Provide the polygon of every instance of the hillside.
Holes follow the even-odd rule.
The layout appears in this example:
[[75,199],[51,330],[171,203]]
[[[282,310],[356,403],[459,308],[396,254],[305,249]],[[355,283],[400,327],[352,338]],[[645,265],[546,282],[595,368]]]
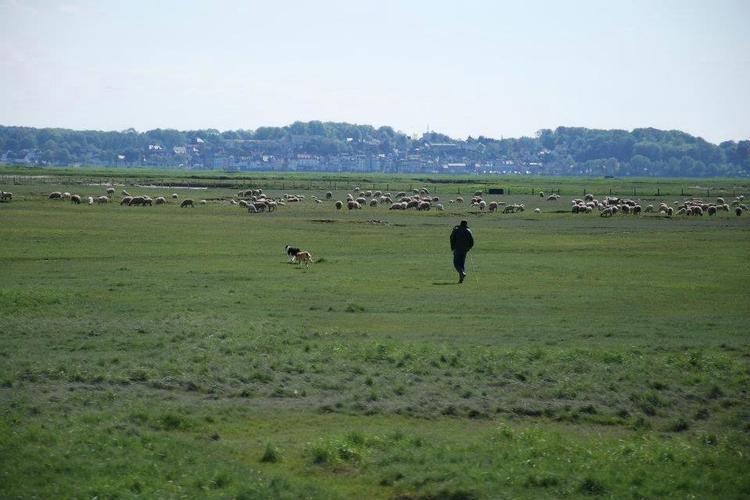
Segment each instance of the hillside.
[[161,128],[140,133],[132,129],[118,132],[0,126],[0,164],[55,166],[87,165],[125,167],[143,166],[212,169],[231,171],[343,171],[397,173],[487,173],[553,175],[695,177],[750,176],[750,140],[721,142],[718,146],[684,132],[642,128],[630,131],[561,127],[541,130],[533,137],[498,139],[482,137],[459,140],[432,131],[416,139],[386,126],[378,128],[366,125],[312,121],[295,123],[284,127],[261,127],[255,130],[220,131],[213,129],[182,131]]

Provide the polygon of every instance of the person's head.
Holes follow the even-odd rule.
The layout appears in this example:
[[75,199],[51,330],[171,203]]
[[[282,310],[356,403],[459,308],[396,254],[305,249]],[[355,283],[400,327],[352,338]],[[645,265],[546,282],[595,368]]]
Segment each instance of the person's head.
[[466,220],[462,220],[460,223],[460,226],[463,227],[468,227],[468,222]]

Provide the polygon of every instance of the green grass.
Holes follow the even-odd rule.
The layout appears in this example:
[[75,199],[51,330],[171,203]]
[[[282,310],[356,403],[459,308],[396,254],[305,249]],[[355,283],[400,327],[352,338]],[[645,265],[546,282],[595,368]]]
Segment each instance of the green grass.
[[[543,208],[542,214],[490,215],[452,204],[443,212],[391,212],[384,208],[335,211],[331,201],[316,205],[308,198],[326,192],[301,190],[309,200],[254,217],[224,202],[237,190],[215,187],[192,195],[210,204],[182,210],[174,203],[161,207],[77,206],[44,198],[52,189],[98,195],[98,186],[28,184],[2,187],[15,193],[13,202],[0,204],[0,324],[0,497],[131,497],[344,498],[359,497],[444,498],[600,496],[730,498],[748,496],[750,345],[748,340],[750,219],[723,213],[716,217],[600,217],[568,214],[569,198],[550,203],[531,196],[506,196],[501,199]],[[465,284],[457,285],[447,241],[451,226],[467,217],[476,237]],[[285,244],[303,246],[318,260],[307,269],[289,264],[282,250]],[[145,191],[154,196],[171,192],[165,188]]]

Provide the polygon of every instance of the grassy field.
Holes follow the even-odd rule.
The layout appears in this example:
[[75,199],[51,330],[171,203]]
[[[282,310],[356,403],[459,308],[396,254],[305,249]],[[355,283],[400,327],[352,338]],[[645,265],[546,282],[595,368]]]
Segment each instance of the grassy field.
[[[15,193],[12,202],[0,204],[0,325],[0,498],[551,498],[580,496],[738,498],[750,497],[750,335],[750,216],[722,212],[714,217],[621,216],[610,218],[569,214],[570,198],[591,185],[607,195],[604,179],[516,179],[510,195],[493,198],[527,205],[527,212],[506,215],[479,213],[467,206],[447,205],[444,212],[396,212],[381,208],[335,211],[332,201],[313,203],[336,183],[335,199],[342,199],[353,184],[399,190],[422,185],[421,179],[258,175],[232,179],[232,186],[258,185],[278,196],[282,184],[306,195],[308,200],[254,216],[226,202],[238,190],[205,173],[190,180],[209,189],[138,188],[137,183],[177,182],[180,173],[96,171],[129,191],[157,196],[177,192],[209,203],[183,210],[175,203],[155,207],[90,206],[45,199],[51,190],[100,195],[104,189],[73,171],[50,182],[29,178],[0,188]],[[687,186],[729,195],[750,194],[748,181],[639,181],[637,188],[644,203],[673,202]],[[448,244],[449,231],[462,217],[468,220],[478,242],[469,256],[467,282],[457,285]],[[429,188],[444,199],[492,185],[496,180],[454,179]],[[317,261],[307,269],[288,263],[282,249],[288,243],[310,250]],[[551,203],[530,194],[553,186],[570,195]],[[18,170],[0,171],[7,176],[29,174]],[[624,194],[634,186],[618,181]]]

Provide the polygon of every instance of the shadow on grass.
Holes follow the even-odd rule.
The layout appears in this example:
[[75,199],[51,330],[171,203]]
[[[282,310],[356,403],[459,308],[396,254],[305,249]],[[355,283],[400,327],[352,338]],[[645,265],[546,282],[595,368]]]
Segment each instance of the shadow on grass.
[[452,281],[442,281],[438,282],[433,282],[432,284],[435,286],[456,285],[458,285],[458,282]]

